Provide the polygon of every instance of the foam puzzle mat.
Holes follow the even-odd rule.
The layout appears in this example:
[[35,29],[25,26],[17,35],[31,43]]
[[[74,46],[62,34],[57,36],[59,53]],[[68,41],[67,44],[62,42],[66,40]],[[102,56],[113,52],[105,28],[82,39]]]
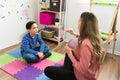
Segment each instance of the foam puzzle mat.
[[64,55],[61,54],[56,52],[52,52],[52,55],[48,58],[43,60],[36,63],[30,64],[26,63],[26,62],[22,57],[20,53],[20,49],[15,49],[17,50],[14,50],[10,52],[4,54],[0,56],[0,68],[5,71],[12,75],[13,76],[17,78],[19,79],[17,80],[52,80],[46,76],[45,77],[44,70],[47,66],[59,66],[63,65],[64,61]]

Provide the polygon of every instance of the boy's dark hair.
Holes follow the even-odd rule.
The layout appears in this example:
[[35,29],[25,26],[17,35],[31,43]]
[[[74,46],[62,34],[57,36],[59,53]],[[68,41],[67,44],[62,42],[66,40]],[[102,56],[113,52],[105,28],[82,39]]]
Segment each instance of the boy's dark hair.
[[29,21],[26,25],[26,28],[27,30],[32,28],[30,27],[35,23],[37,22],[33,21]]

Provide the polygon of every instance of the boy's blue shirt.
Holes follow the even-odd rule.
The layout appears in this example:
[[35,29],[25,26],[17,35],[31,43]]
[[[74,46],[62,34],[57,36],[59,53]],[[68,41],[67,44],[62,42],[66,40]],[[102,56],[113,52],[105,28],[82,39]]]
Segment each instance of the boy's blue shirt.
[[38,42],[40,45],[39,53],[40,52],[43,52],[44,50],[45,44],[40,35],[38,34],[37,33],[33,39],[30,35],[30,33],[26,33],[28,34],[25,34],[22,40],[21,45],[21,51],[30,53],[34,53],[36,56],[38,53],[38,51],[36,51],[34,50]]

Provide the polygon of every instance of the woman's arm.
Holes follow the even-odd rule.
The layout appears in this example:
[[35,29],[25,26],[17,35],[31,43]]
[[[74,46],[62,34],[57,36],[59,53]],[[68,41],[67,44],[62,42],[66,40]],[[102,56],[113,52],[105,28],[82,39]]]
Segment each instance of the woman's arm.
[[71,29],[68,29],[65,31],[72,35],[76,36],[78,39],[79,35],[79,34],[75,32]]
[[82,47],[81,51],[79,52],[80,54],[79,61],[75,61],[74,60],[73,65],[76,70],[80,70],[78,71],[81,72],[83,74],[87,72],[89,68],[90,64],[91,66],[91,62],[92,54],[91,56],[92,53],[90,48],[88,47],[90,46],[85,45],[87,46]]
[[86,45],[83,47],[82,48],[80,51],[79,53],[78,51],[79,56],[79,60],[75,58],[75,55],[74,57],[70,48],[69,50],[69,48],[66,44],[66,51],[70,59],[73,64],[74,69],[78,71],[82,74],[83,74],[87,72],[89,68],[92,56],[91,55],[92,53],[90,47]]

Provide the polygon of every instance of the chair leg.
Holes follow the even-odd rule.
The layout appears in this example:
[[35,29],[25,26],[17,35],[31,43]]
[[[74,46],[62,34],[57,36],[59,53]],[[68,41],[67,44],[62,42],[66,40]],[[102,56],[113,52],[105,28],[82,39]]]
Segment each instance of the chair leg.
[[104,61],[107,53],[108,47],[109,44],[106,43],[105,51],[102,58],[102,64]]
[[115,46],[116,46],[116,42],[117,38],[116,40],[117,34],[117,30],[114,30],[114,36],[113,40],[114,40],[112,52],[112,57],[114,56]]

